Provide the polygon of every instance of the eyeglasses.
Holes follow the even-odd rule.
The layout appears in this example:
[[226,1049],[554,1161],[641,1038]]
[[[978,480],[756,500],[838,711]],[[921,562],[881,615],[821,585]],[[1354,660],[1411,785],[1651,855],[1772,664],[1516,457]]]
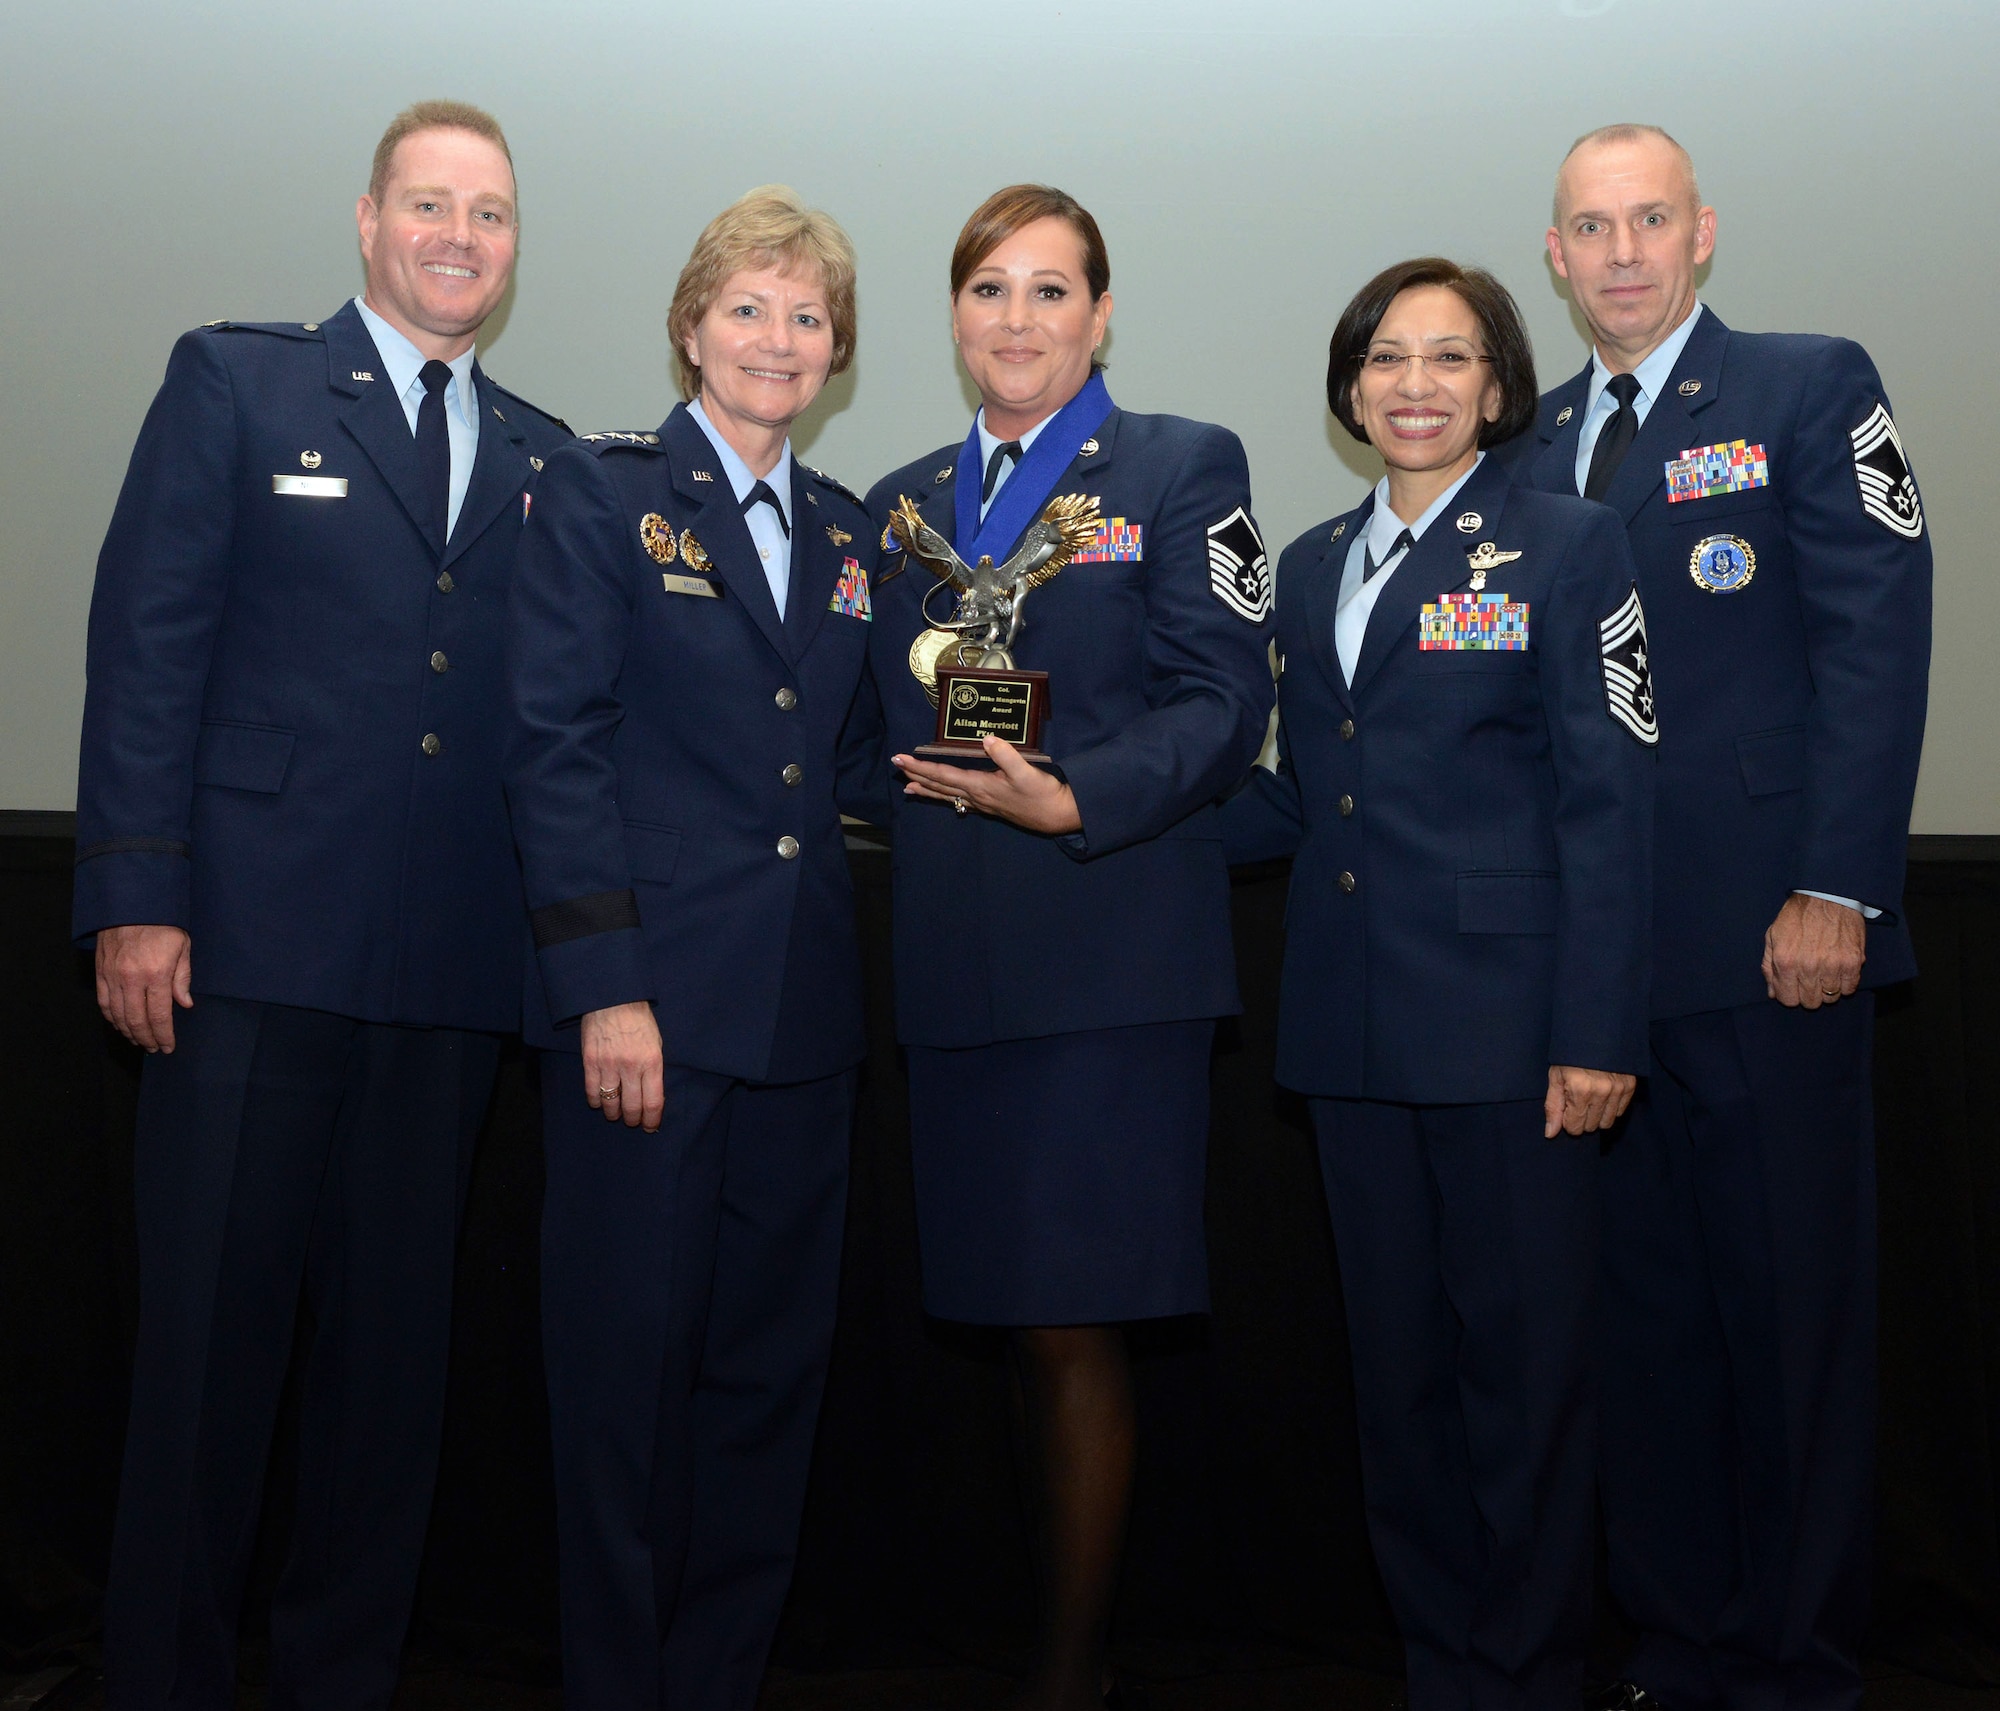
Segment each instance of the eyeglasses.
[[1364,372],[1387,378],[1399,377],[1410,363],[1427,366],[1433,376],[1447,378],[1469,374],[1476,363],[1493,361],[1491,357],[1452,348],[1431,353],[1408,352],[1380,349],[1366,352],[1361,365]]

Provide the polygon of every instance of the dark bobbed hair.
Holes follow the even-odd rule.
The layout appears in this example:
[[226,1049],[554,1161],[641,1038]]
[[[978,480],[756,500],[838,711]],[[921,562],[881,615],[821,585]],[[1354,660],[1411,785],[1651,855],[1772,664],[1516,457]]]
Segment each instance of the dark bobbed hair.
[[950,261],[950,288],[953,299],[962,291],[974,271],[1003,243],[1024,227],[1046,217],[1066,221],[1080,241],[1086,283],[1093,303],[1109,290],[1110,272],[1108,254],[1099,227],[1091,214],[1069,193],[1048,185],[1016,184],[992,193],[968,218],[955,244]]
[[1466,268],[1443,257],[1420,257],[1387,267],[1364,285],[1342,312],[1330,341],[1326,390],[1333,416],[1359,441],[1368,442],[1367,432],[1352,410],[1351,395],[1369,346],[1389,306],[1404,290],[1439,285],[1452,290],[1472,311],[1481,328],[1481,339],[1502,392],[1499,418],[1482,424],[1477,443],[1483,448],[1503,443],[1526,431],[1537,417],[1538,393],[1531,343],[1514,300],[1497,278],[1481,268]]

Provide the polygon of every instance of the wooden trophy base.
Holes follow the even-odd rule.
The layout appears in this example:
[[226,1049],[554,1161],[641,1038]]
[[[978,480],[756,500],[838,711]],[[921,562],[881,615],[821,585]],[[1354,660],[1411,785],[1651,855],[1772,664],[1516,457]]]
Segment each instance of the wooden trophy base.
[[989,734],[1011,743],[1030,764],[1052,765],[1051,759],[1040,747],[1042,731],[1049,712],[1048,676],[1045,672],[941,664],[937,671],[938,711],[934,741],[915,750],[919,758],[992,768],[983,751],[982,738]]

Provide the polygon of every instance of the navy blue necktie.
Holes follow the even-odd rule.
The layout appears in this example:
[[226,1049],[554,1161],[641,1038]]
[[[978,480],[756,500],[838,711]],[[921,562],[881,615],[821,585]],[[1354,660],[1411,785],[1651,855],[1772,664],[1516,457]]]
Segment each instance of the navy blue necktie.
[[1396,538],[1389,551],[1380,564],[1376,561],[1370,548],[1364,549],[1364,585],[1374,577],[1386,563],[1415,546],[1412,532],[1406,528]]
[[784,511],[773,489],[764,480],[758,480],[744,497],[741,508],[746,517],[753,506],[761,502],[769,504],[776,516],[787,541],[790,536],[789,524]]
[[450,448],[445,412],[444,389],[453,376],[448,364],[432,358],[424,363],[419,375],[425,394],[419,408],[415,439],[419,484],[423,499],[425,521],[441,550],[448,540],[451,467]]
[[1641,388],[1635,375],[1629,373],[1612,376],[1605,390],[1618,401],[1618,409],[1601,430],[1593,451],[1583,496],[1591,500],[1600,500],[1615,476],[1637,432],[1639,423],[1634,402]]
[[988,462],[982,487],[982,503],[990,501],[996,488],[1003,464],[1008,460],[1018,463],[1023,455],[1021,443],[1016,439],[997,445]]

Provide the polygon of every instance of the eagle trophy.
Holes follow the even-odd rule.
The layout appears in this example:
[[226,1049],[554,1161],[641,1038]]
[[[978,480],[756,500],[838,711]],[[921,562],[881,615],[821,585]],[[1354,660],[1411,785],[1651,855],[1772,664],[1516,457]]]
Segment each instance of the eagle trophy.
[[901,495],[891,515],[890,529],[906,551],[940,579],[960,591],[952,618],[939,628],[955,632],[961,639],[955,650],[957,665],[1014,669],[1012,648],[1021,627],[1025,594],[1051,579],[1093,540],[1101,521],[1097,498],[1074,493],[1051,499],[1038,519],[1027,528],[1015,553],[997,567],[989,554],[981,556],[976,566],[966,566],[949,541],[923,521],[912,499]]

